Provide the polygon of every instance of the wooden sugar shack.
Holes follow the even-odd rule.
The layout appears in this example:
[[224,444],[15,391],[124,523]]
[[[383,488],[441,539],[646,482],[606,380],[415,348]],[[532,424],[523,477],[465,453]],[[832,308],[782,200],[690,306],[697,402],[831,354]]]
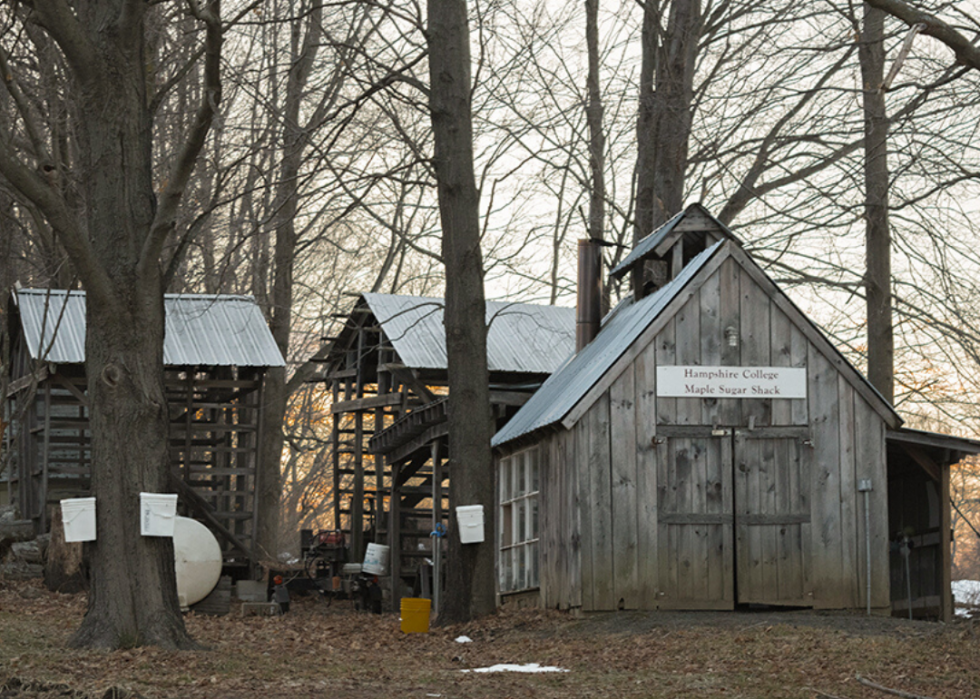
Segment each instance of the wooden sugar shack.
[[[736,236],[696,203],[643,240],[610,274],[631,277],[634,292],[598,324],[595,272],[580,283],[580,345],[575,356],[553,374],[494,438],[499,478],[499,587],[502,601],[589,611],[628,609],[732,609],[743,604],[863,610],[951,617],[949,467],[965,454],[980,452],[980,442],[902,429],[899,416],[744,250]],[[599,260],[586,246],[579,259]]]
[[[164,346],[165,386],[170,416],[171,481],[183,512],[208,524],[222,545],[228,566],[248,566],[259,558],[253,546],[258,514],[255,505],[256,468],[263,415],[262,387],[265,369],[285,365],[257,304],[249,296],[185,295],[165,296],[166,330]],[[15,292],[8,328],[12,342],[10,374],[5,409],[11,424],[5,437],[11,458],[7,474],[10,502],[17,505],[22,518],[34,520],[38,534],[48,531],[51,511],[62,498],[85,496],[89,491],[90,437],[85,359],[85,293],[77,291],[23,289]]]
[[[333,528],[345,532],[351,561],[362,561],[367,543],[390,545],[390,567],[399,583],[392,586],[392,601],[396,609],[403,590],[411,587],[422,563],[433,558],[430,534],[437,523],[448,523],[449,483],[452,471],[452,455],[448,453],[446,405],[448,390],[443,303],[441,298],[365,293],[358,296],[337,337],[331,338],[322,379],[329,384],[332,397]],[[494,417],[502,424],[574,350],[574,309],[488,301],[487,307],[489,376]]]

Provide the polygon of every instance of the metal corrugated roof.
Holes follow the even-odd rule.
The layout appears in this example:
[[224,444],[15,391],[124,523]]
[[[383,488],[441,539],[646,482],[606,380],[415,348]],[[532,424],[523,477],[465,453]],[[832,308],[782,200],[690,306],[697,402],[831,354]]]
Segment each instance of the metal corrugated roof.
[[609,273],[614,278],[625,273],[633,263],[647,255],[659,245],[664,239],[668,237],[678,223],[691,211],[696,208],[719,226],[720,230],[733,239],[737,240],[733,233],[698,202],[690,205],[674,216],[660,227],[638,242],[631,252]]
[[[169,294],[164,297],[166,317],[164,348],[165,366],[241,366],[264,367],[285,365],[259,307],[252,297],[225,295]],[[81,364],[85,357],[85,294],[81,291],[23,289],[16,292],[15,298],[31,356],[58,364]]]
[[[549,374],[555,371],[575,349],[575,309],[562,307],[490,301],[486,303],[488,328],[488,364],[490,372],[507,372]],[[405,366],[419,369],[444,369],[448,366],[445,344],[445,329],[443,321],[444,301],[440,298],[364,293],[362,296]]]
[[607,317],[598,335],[586,346],[546,380],[542,386],[493,438],[492,445],[498,446],[524,435],[556,423],[563,419],[659,315],[692,278],[724,244],[720,241],[695,257],[676,278],[654,293],[634,303],[629,301],[622,303]]

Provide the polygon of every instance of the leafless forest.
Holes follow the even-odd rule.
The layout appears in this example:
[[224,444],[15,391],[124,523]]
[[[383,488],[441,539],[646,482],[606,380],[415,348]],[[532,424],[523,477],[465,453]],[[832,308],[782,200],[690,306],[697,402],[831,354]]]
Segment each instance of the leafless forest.
[[[487,298],[571,304],[576,238],[604,238],[606,267],[688,201],[701,201],[725,223],[862,370],[884,394],[891,393],[908,426],[976,436],[980,425],[980,112],[980,73],[931,36],[911,33],[906,23],[862,3],[759,0],[664,0],[567,3],[538,0],[469,2],[474,156]],[[141,142],[148,155],[146,172],[116,171],[112,186],[122,191],[145,179],[152,197],[145,217],[162,223],[154,273],[166,291],[248,294],[258,298],[288,365],[269,375],[282,419],[267,439],[272,455],[282,451],[281,547],[294,546],[295,529],[327,522],[322,503],[330,487],[329,401],[316,381],[316,357],[357,291],[442,295],[445,279],[430,116],[426,8],[416,2],[291,0],[189,0],[141,4],[140,96],[149,117]],[[112,73],[85,75],[70,13],[97,25],[98,13],[123,13],[127,2],[13,0],[0,5],[0,278],[4,305],[13,286],[79,288],[86,278],[84,240],[96,241],[106,216],[87,180],[94,122],[121,106],[91,96],[133,87]],[[980,579],[980,539],[965,521],[980,527],[980,467],[953,473],[958,575]],[[917,4],[972,41],[980,34],[980,4],[931,1]],[[628,290],[608,287],[612,302]]]

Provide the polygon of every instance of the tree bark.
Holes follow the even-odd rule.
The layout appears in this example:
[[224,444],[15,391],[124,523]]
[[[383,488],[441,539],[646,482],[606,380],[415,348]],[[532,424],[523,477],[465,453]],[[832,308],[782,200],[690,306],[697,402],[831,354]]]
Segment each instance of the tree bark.
[[592,181],[590,192],[588,234],[591,239],[600,241],[604,240],[605,218],[605,193],[604,164],[605,136],[603,128],[603,106],[599,83],[598,8],[598,0],[586,0],[586,30],[588,61],[588,74],[587,83],[588,101],[586,113],[589,130],[589,162]]
[[[430,89],[429,104],[435,144],[434,166],[438,185],[438,196],[442,230],[442,250],[446,268],[446,294],[445,321],[450,395],[448,411],[451,486],[450,497],[454,506],[483,504],[486,516],[486,531],[493,532],[495,518],[493,464],[489,445],[492,432],[487,363],[485,305],[479,221],[479,194],[475,185],[472,138],[469,40],[465,0],[427,0]],[[492,535],[484,543],[462,545],[454,518],[450,525],[448,587],[454,594],[447,595],[439,623],[461,622],[495,610],[494,544]]]
[[140,267],[142,248],[154,222],[155,210],[151,166],[151,119],[147,105],[141,18],[134,18],[135,31],[105,20],[107,7],[81,2],[78,15],[106,73],[84,82],[76,98],[80,169],[85,175],[81,183],[88,208],[89,242],[109,282],[108,295],[88,293],[86,319],[86,369],[90,404],[92,493],[97,497],[97,541],[90,545],[92,565],[88,612],[70,644],[76,646],[114,648],[147,644],[183,648],[194,646],[184,628],[176,592],[172,539],[140,536],[139,492],[168,492],[168,414],[163,379],[164,304],[158,263]]
[[700,0],[672,0],[665,34],[660,44],[656,66],[656,88],[653,119],[654,159],[652,196],[653,218],[651,230],[655,229],[681,210],[684,204],[685,171],[687,166],[689,142],[693,117],[694,73],[702,22]]
[[894,346],[892,316],[891,273],[891,242],[888,207],[889,180],[887,137],[888,127],[884,93],[881,88],[884,77],[884,12],[866,3],[859,47],[859,57],[862,75],[865,145],[864,174],[865,180],[866,264],[865,286],[868,330],[868,377],[873,386],[891,403],[894,399]]
[[957,62],[976,70],[980,70],[980,49],[965,35],[955,28],[934,15],[923,11],[901,0],[868,0],[867,4],[891,15],[901,20],[911,27],[920,24],[925,26],[923,33],[928,36],[932,36],[942,42],[954,52]]
[[[322,2],[316,0],[305,19],[307,28],[301,46],[298,40],[300,20],[295,20],[291,67],[288,75],[283,116],[283,152],[276,198],[276,235],[273,260],[272,302],[268,311],[272,335],[283,357],[287,359],[292,315],[294,265],[297,242],[296,219],[299,196],[299,173],[306,147],[305,132],[300,123],[301,107],[316,56],[322,30]],[[257,503],[259,527],[257,534],[258,551],[273,560],[279,551],[280,501],[282,486],[281,466],[284,441],[283,427],[290,393],[285,367],[273,367],[266,372],[264,392],[265,412],[259,464]]]
[[[654,176],[656,147],[654,126],[655,108],[654,76],[656,71],[657,57],[657,49],[659,42],[660,4],[656,2],[645,2],[641,38],[641,63],[637,125],[637,160],[635,168],[635,179],[636,197],[633,239],[634,245],[654,230]],[[634,285],[642,282],[634,280]]]
[[0,138],[0,173],[42,212],[71,259],[87,293],[86,366],[91,434],[91,492],[96,498],[97,540],[88,546],[92,565],[88,612],[71,642],[75,646],[113,648],[150,644],[171,648],[196,647],[186,632],[177,600],[172,539],[139,535],[139,493],[166,492],[169,472],[168,435],[169,420],[163,380],[164,305],[160,259],[164,242],[173,229],[178,207],[221,98],[219,65],[222,34],[218,0],[188,4],[189,11],[205,26],[204,72],[205,88],[190,128],[157,197],[152,176],[152,122],[147,91],[145,40],[148,3],[138,0],[49,0],[25,3],[33,9],[32,19],[56,42],[71,73],[70,89],[77,142],[75,168],[86,216],[76,216],[57,183],[44,178],[15,153],[8,138]]

